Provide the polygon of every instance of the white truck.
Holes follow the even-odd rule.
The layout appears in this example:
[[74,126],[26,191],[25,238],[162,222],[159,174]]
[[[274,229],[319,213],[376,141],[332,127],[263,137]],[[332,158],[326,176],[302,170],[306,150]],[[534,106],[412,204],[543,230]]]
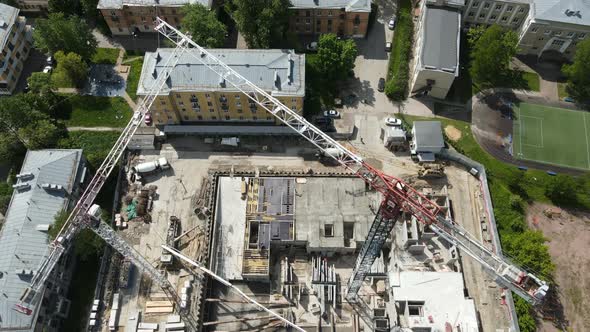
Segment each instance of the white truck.
[[139,175],[146,175],[154,173],[160,171],[165,170],[170,168],[170,164],[165,157],[162,157],[157,160],[148,162],[144,162],[132,167],[132,172]]

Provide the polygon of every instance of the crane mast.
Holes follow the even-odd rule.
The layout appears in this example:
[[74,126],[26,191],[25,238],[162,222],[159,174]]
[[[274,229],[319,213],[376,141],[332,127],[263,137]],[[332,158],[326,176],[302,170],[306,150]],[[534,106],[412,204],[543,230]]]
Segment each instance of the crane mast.
[[479,241],[446,217],[439,206],[400,179],[386,174],[371,166],[358,156],[304,119],[301,115],[284,105],[276,98],[245,78],[185,35],[157,16],[155,25],[155,29],[175,44],[179,48],[185,48],[187,53],[220,76],[220,78],[241,92],[284,124],[297,132],[324,153],[358,176],[384,196],[381,205],[358,256],[355,267],[348,284],[346,299],[351,302],[356,302],[356,295],[375,260],[378,256],[395,223],[403,213],[409,213],[422,223],[426,225],[439,235],[478,261],[488,273],[492,274],[499,284],[513,291],[530,303],[536,304],[540,302],[548,290],[548,284],[483,246]]

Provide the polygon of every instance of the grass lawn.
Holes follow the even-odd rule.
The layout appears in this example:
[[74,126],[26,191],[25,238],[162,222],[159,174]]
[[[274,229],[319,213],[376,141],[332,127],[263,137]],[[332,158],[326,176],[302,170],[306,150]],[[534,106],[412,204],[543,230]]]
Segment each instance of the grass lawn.
[[99,64],[115,64],[118,57],[119,53],[120,50],[115,48],[98,48],[97,47],[96,52],[93,56],[91,61],[94,63]]
[[126,60],[129,60],[123,64],[130,66],[128,79],[127,80],[126,90],[128,95],[135,101],[137,97],[136,94],[140,77],[143,63],[143,56],[133,56]]
[[525,80],[528,87],[528,90],[535,91],[540,91],[540,82],[538,74],[529,72],[523,72],[522,76],[524,80]]
[[558,96],[560,100],[564,100],[562,99],[569,96],[566,90],[567,84],[568,83],[557,83],[558,85]]
[[513,142],[514,156],[520,159],[537,161],[545,163],[584,169],[590,169],[590,131],[590,121],[586,112],[582,112],[526,103],[522,103],[515,109],[516,115],[513,124]]
[[133,112],[123,98],[119,97],[100,97],[75,95],[69,99],[72,109],[70,116],[65,122],[67,126],[96,127],[96,126],[107,127],[113,127],[120,128],[125,127]]

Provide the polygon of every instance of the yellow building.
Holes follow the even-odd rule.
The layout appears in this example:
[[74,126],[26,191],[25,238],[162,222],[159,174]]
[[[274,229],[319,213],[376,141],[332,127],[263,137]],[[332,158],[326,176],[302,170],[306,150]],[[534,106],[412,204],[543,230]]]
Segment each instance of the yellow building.
[[21,74],[24,62],[28,57],[32,41],[31,27],[27,25],[25,17],[19,16],[19,9],[0,3],[0,95],[11,95]]
[[[220,79],[218,75],[204,65],[192,54],[185,53],[172,71],[166,83],[150,109],[155,126],[171,124],[228,123],[279,123],[274,117],[252,101],[244,94],[226,82]],[[210,52],[250,81],[275,97],[288,107],[302,115],[305,86],[305,55],[300,55],[288,50],[217,49],[211,49]],[[137,92],[138,95],[147,95],[156,82],[173,50],[169,48],[146,53]]]
[[99,0],[97,8],[103,16],[113,35],[129,35],[135,32],[155,32],[153,23],[157,16],[161,18],[170,24],[180,29],[180,23],[184,15],[182,14],[181,9],[185,4],[194,3],[198,3],[210,9],[212,0]]

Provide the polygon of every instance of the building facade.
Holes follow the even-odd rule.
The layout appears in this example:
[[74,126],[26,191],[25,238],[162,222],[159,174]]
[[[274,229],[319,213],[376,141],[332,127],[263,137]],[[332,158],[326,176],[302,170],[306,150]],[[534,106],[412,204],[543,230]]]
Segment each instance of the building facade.
[[515,30],[519,38],[519,54],[532,55],[541,58],[562,61],[569,61],[573,60],[577,44],[590,34],[590,11],[590,3],[583,0],[566,1],[562,0],[527,0],[497,1],[467,0],[464,11],[463,22],[463,27],[468,28],[474,25],[483,24],[487,25],[496,24]]
[[[163,88],[150,109],[155,126],[182,124],[225,123],[239,123],[244,124],[263,123],[272,124],[278,121],[270,114],[222,79],[190,54],[184,54],[173,69]],[[211,49],[210,52],[246,78],[275,97],[292,110],[302,114],[305,91],[305,55],[299,55],[289,50],[265,50]],[[155,51],[146,53],[137,92],[138,95],[147,95],[163,70],[168,59],[173,54],[173,49],[159,49]]]
[[421,94],[428,94],[436,98],[445,98],[459,72],[459,57],[461,14],[461,7],[454,3],[438,4],[433,1],[424,1],[421,6],[420,15],[416,25],[415,58],[411,72],[410,89],[412,95]]
[[20,9],[24,12],[31,13],[47,12],[48,10],[48,0],[17,0],[17,4]]
[[5,223],[0,233],[0,247],[2,251],[0,258],[0,291],[2,295],[0,301],[0,331],[40,331],[55,332],[62,331],[61,322],[68,314],[70,302],[67,298],[72,269],[71,255],[67,254],[63,255],[49,278],[40,300],[30,307],[32,311],[30,316],[15,310],[15,304],[19,304],[21,296],[28,286],[43,258],[48,255],[49,232],[55,221],[55,217],[61,210],[69,210],[78,199],[89,177],[87,173],[86,163],[81,150],[48,149],[50,150],[28,151],[14,187],[14,192],[7,210]]
[[371,0],[292,0],[291,14],[290,18],[289,27],[292,32],[304,35],[318,35],[328,33],[332,33],[342,36],[358,38],[362,38],[366,36],[367,32],[369,17],[371,10]]
[[138,32],[154,32],[154,22],[157,16],[179,29],[181,28],[181,21],[184,15],[182,14],[181,9],[186,4],[198,3],[211,9],[211,0],[143,0],[139,1],[127,0],[100,0],[97,7],[103,16],[113,35],[129,35]]
[[0,95],[11,95],[13,92],[23,69],[23,65],[29,54],[32,44],[32,36],[31,27],[27,25],[25,17],[19,15],[19,9],[0,3],[0,48],[1,52],[0,57]]

